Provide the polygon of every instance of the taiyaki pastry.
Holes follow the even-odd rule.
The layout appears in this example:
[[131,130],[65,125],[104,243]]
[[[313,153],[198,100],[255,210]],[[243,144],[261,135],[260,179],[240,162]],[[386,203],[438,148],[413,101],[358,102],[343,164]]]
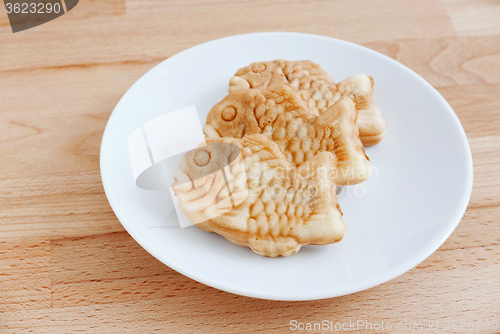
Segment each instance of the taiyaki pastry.
[[208,114],[203,130],[208,138],[230,137],[235,138],[242,138],[246,135],[263,134],[276,143],[285,154],[288,162],[295,166],[299,166],[321,152],[331,152],[336,156],[337,162],[335,181],[338,185],[352,185],[365,181],[371,177],[371,167],[359,137],[356,122],[357,113],[355,109],[355,104],[350,97],[344,96],[319,116],[310,110],[305,102],[297,91],[287,85],[276,85],[267,89],[261,90],[251,89],[241,90],[231,93],[213,107]]
[[242,203],[247,198],[246,178],[238,145],[225,142],[217,142],[213,141],[208,144],[204,142],[196,148],[185,153],[177,169],[174,173],[174,184],[172,188],[176,193],[182,208],[191,222],[195,224],[217,217]]
[[375,105],[372,97],[374,81],[371,77],[364,75],[357,75],[349,78],[337,84],[319,65],[307,60],[301,61],[294,61],[274,60],[276,61],[259,62],[253,63],[246,67],[239,69],[229,82],[229,93],[244,89],[265,89],[274,85],[287,84],[299,91],[310,109],[319,116],[346,94],[353,94],[358,114],[357,123],[360,138],[364,146],[370,146],[378,143],[384,137],[386,125],[379,110]]
[[[201,229],[219,234],[235,244],[251,248],[256,253],[268,257],[288,256],[296,253],[303,245],[325,245],[341,241],[346,228],[335,194],[335,183],[331,175],[335,168],[335,156],[328,152],[321,152],[297,167],[289,163],[287,158],[278,145],[260,133],[239,138],[215,138],[206,140],[207,145],[185,155],[174,175],[175,180],[172,187],[183,211]],[[208,170],[216,170],[221,167],[217,173],[207,174]]]

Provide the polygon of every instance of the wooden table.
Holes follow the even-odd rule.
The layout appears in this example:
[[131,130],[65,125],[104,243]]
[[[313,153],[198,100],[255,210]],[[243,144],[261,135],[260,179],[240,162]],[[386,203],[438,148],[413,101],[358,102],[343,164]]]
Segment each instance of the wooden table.
[[[149,333],[154,332],[221,333],[292,332],[290,322],[306,323],[326,320],[341,323],[360,320],[373,323],[422,323],[437,322],[443,329],[447,320],[500,320],[500,159],[500,3],[496,1],[442,0],[404,1],[397,0],[309,1],[277,2],[260,0],[225,3],[221,1],[83,0],[71,12],[51,22],[24,32],[12,34],[3,6],[0,13],[0,333],[66,333],[83,331],[91,333]],[[431,83],[451,104],[465,128],[474,159],[474,186],[469,206],[459,226],[442,247],[420,265],[394,280],[363,292],[337,298],[304,302],[283,302],[259,300],[230,294],[201,284],[178,273],[156,260],[137,244],[122,227],[109,206],[102,187],[99,170],[99,149],[104,127],[116,103],[131,85],[148,70],[163,60],[189,47],[221,37],[258,31],[288,31],[320,34],[355,42],[384,53],[413,69]]]

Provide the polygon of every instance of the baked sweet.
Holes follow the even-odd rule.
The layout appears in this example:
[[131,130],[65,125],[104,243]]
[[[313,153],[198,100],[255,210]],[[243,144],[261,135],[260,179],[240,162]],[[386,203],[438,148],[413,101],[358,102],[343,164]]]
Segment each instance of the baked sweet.
[[298,92],[288,85],[274,85],[269,88],[261,90],[251,89],[237,90],[227,96],[210,110],[203,130],[208,138],[230,137],[235,138],[242,138],[246,135],[263,134],[276,143],[283,150],[289,163],[298,166],[311,159],[317,154],[325,151],[333,153],[336,157],[337,163],[335,182],[339,185],[353,185],[369,179],[371,174],[371,167],[360,140],[356,123],[357,114],[352,96],[344,95],[334,104],[319,116],[310,110]]
[[[219,234],[238,245],[249,247],[257,254],[272,257],[293,255],[304,245],[310,244],[321,245],[330,244],[341,240],[346,228],[335,194],[336,185],[331,175],[335,173],[335,156],[328,152],[319,153],[298,167],[291,165],[278,145],[263,135],[258,134],[235,138],[221,138],[207,139],[208,146],[201,147],[184,156],[174,176],[175,180],[172,187],[179,201],[180,206],[189,219],[201,229]],[[206,174],[211,170],[215,172]]]
[[240,69],[236,73],[230,80],[229,92],[232,93],[242,89],[266,89],[274,85],[287,84],[299,91],[310,109],[318,115],[323,113],[344,95],[353,94],[358,114],[357,123],[360,138],[364,146],[370,146],[379,142],[384,137],[386,125],[380,112],[373,102],[373,79],[365,75],[356,75],[345,80],[336,85],[333,79],[318,65],[309,60],[297,61],[274,60],[265,62],[256,62]]

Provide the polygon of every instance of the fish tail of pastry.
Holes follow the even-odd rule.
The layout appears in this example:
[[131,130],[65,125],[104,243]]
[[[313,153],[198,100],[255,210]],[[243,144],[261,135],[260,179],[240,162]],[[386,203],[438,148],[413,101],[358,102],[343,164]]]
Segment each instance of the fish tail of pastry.
[[321,152],[301,165],[297,169],[297,173],[306,180],[311,180],[314,187],[307,189],[307,193],[310,197],[310,204],[312,211],[311,215],[305,219],[303,223],[295,234],[299,241],[308,240],[310,244],[328,244],[340,241],[343,237],[346,229],[346,225],[342,219],[342,213],[339,206],[336,195],[336,184],[332,176],[336,171],[335,162],[336,158],[331,152]]
[[360,138],[364,146],[371,146],[376,144],[382,140],[385,134],[386,124],[379,110],[376,106],[373,99],[374,87],[374,81],[372,77],[365,75],[355,75],[341,82],[337,85],[339,92],[348,93],[352,94],[356,103],[356,108],[358,112],[357,124],[359,131]]
[[326,137],[321,139],[331,146],[333,145],[333,151],[337,158],[337,174],[335,179],[338,185],[353,185],[370,179],[372,168],[368,158],[365,153],[362,142],[359,137],[359,131],[356,125],[357,117],[357,113],[353,99],[348,96],[344,96],[326,111],[318,117],[315,123],[317,129],[322,129],[316,134]]

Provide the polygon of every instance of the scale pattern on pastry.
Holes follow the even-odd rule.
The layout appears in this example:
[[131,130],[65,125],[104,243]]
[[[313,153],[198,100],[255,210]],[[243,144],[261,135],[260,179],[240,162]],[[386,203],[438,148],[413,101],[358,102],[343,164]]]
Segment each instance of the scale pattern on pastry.
[[229,93],[244,89],[265,89],[274,85],[287,84],[299,91],[310,109],[318,115],[324,112],[344,95],[353,94],[358,114],[357,123],[360,138],[364,146],[371,146],[381,141],[385,134],[386,125],[379,110],[375,105],[372,97],[374,81],[371,77],[364,75],[356,75],[336,84],[332,78],[317,64],[309,60],[297,61],[274,60],[270,61],[253,63],[238,70],[230,80]]
[[[208,139],[205,146],[184,156],[174,176],[175,181],[172,187],[185,214],[201,229],[220,234],[233,243],[251,248],[255,253],[265,256],[288,256],[294,254],[304,245],[310,244],[321,245],[330,244],[341,240],[346,229],[335,193],[336,186],[331,176],[335,168],[335,156],[328,152],[320,153],[298,167],[291,165],[278,145],[263,135],[258,134],[237,138],[222,138]],[[230,193],[224,185],[224,178],[221,171],[207,174],[207,170],[216,170],[219,165],[227,165],[224,169]],[[240,149],[217,148],[216,144],[227,143]],[[229,164],[225,163],[229,158]]]
[[359,137],[356,122],[357,113],[351,96],[343,96],[334,104],[319,116],[310,110],[298,92],[287,85],[275,85],[267,89],[260,90],[252,89],[238,90],[230,94],[212,108],[207,117],[207,122],[202,129],[208,138],[228,137],[241,138],[246,135],[263,134],[278,144],[285,154],[288,161],[297,167],[320,152],[328,151],[334,154],[337,160],[337,173],[334,179],[338,185],[352,185],[365,181],[371,177],[371,167]]

